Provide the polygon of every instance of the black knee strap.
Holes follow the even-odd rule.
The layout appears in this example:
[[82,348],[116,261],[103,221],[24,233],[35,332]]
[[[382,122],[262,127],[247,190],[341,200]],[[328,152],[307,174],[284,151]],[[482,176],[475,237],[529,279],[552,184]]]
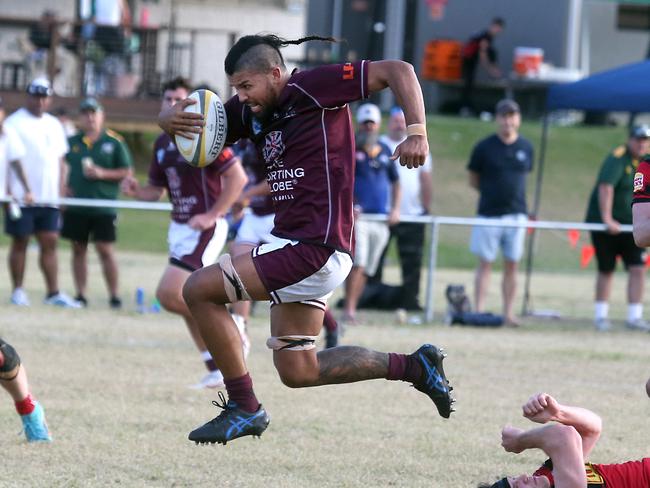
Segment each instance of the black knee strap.
[[3,359],[2,363],[0,366],[0,380],[11,381],[17,376],[21,363],[19,355],[11,345],[0,339],[0,353]]

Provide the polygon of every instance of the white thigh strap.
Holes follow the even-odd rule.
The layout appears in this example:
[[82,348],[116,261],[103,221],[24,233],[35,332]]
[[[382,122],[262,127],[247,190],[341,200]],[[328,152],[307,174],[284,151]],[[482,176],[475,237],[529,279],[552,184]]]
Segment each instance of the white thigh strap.
[[250,301],[251,298],[232,263],[231,258],[229,254],[224,254],[218,258],[218,263],[220,266],[223,274],[224,282],[224,286],[227,296],[231,304],[240,301]]
[[318,336],[297,335],[290,335],[286,336],[271,337],[267,340],[266,344],[269,349],[277,350],[300,351],[315,349],[315,342]]

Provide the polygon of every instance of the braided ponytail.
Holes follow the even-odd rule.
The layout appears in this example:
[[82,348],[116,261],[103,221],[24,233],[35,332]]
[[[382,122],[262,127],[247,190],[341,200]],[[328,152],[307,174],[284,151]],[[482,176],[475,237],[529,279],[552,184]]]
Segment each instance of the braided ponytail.
[[305,42],[314,40],[330,42],[338,42],[335,38],[331,37],[313,36],[315,35],[307,36],[294,40],[288,40],[273,34],[263,34],[243,36],[233,45],[225,59],[224,64],[225,71],[228,76],[232,76],[235,72],[243,70],[265,71],[275,66],[285,67],[284,61],[280,49],[289,45],[299,45]]

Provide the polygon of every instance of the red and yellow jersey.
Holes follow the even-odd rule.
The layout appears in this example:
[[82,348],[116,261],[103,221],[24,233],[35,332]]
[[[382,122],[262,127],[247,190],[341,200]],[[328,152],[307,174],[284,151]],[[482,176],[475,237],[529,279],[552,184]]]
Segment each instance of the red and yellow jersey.
[[[585,468],[588,488],[646,488],[650,487],[650,458],[644,458],[638,461],[633,461],[617,464],[599,464],[585,463]],[[552,462],[548,459],[534,474],[534,476],[545,476],[554,488],[554,479],[552,473]]]
[[635,173],[633,183],[633,204],[644,202],[650,202],[650,158],[645,158],[638,166]]

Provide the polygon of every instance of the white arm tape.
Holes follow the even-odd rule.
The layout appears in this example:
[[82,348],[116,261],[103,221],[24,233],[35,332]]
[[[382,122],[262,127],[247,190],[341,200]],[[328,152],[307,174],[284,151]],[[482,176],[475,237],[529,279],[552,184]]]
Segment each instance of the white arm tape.
[[427,137],[426,126],[425,124],[419,123],[414,123],[416,124],[411,124],[407,126],[407,136],[420,135],[426,137]]

